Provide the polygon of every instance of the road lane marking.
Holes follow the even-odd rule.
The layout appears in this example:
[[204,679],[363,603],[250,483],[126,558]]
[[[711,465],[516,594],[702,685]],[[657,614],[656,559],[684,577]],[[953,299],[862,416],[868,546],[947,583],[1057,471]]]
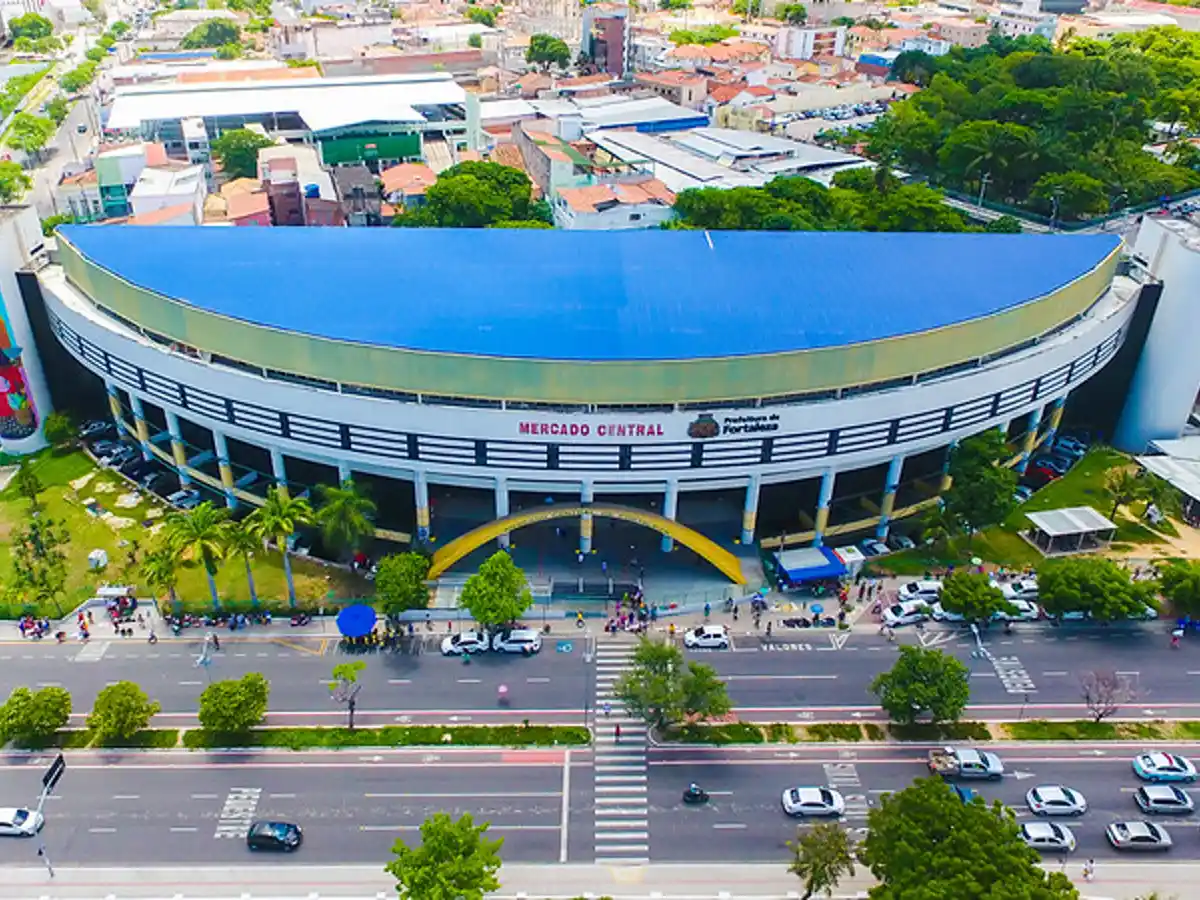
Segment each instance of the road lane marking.
[[270,793],[268,796],[273,799],[295,799],[297,794],[293,793]]
[[89,833],[98,834],[110,834],[116,832],[116,828],[110,827],[92,827],[88,829]]
[[188,681],[182,681],[178,682],[178,686],[198,686],[202,684],[202,681],[190,680]]
[[711,826],[716,830],[743,830],[747,828],[747,824],[743,823],[715,823]]
[[61,682],[51,681],[49,682],[37,682],[36,686],[40,688],[53,687],[61,687]]
[[1119,676],[1140,676],[1140,671],[1116,671],[1115,674]]
[[571,759],[571,750],[567,749],[564,755],[562,783],[561,789],[562,799],[562,804],[560,824],[560,837],[559,862],[565,864],[568,860],[568,849],[569,845],[568,832],[570,804],[569,805],[570,789]]
[[219,795],[215,794],[202,793],[204,794],[192,794],[190,799],[197,800],[208,800],[217,799]]
[[452,793],[366,793],[363,797],[377,799],[456,799],[479,798],[548,798],[560,796],[559,792],[552,791],[546,792],[512,792],[507,791],[490,793],[484,792]]
[[1041,674],[1045,677],[1063,677],[1069,674],[1065,671],[1045,671]]
[[111,796],[113,800],[136,800],[140,799],[140,795],[136,794],[120,794]]
[[411,679],[389,679],[387,684],[398,685],[404,685],[413,683]]
[[482,679],[475,679],[461,678],[457,679],[457,683],[462,684],[480,684]]
[[193,826],[174,826],[169,828],[169,831],[175,833],[195,833],[198,829]]
[[262,792],[261,788],[235,788],[230,789],[221,809],[214,834],[215,839],[240,839],[245,837],[253,820],[256,816],[257,809]]
[[543,684],[550,683],[551,679],[548,677],[527,677],[526,682],[530,684]]
[[768,681],[785,680],[835,680],[840,677],[835,674],[824,675],[802,674],[764,674],[760,675],[726,675],[723,680],[727,682],[736,681],[755,681],[764,680]]
[[[542,832],[556,832],[560,829],[558,825],[498,825],[492,822],[488,824],[488,831],[519,831]],[[359,830],[363,832],[420,832],[421,825],[358,825]]]

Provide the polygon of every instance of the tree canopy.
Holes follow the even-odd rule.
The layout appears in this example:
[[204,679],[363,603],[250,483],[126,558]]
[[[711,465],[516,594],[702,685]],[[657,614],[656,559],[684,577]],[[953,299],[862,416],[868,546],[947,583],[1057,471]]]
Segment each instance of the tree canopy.
[[198,718],[203,729],[214,733],[234,735],[243,734],[261,722],[266,713],[270,687],[266,678],[261,673],[251,672],[239,679],[213,682],[205,688],[199,699]]
[[1042,870],[1037,852],[1023,844],[1014,815],[999,802],[989,806],[979,799],[966,804],[939,778],[925,778],[898,792],[882,795],[879,806],[869,812],[868,833],[859,856],[880,883],[867,892],[871,900],[991,900],[997,898],[1031,900],[1077,900],[1079,894],[1064,874]]
[[775,17],[790,25],[797,26],[803,26],[807,21],[808,12],[806,7],[800,3],[789,3],[778,6],[775,11]]
[[494,554],[480,566],[478,572],[468,578],[461,592],[460,603],[482,627],[492,627],[515,621],[532,605],[532,597],[523,571],[515,565],[508,553],[501,550]]
[[152,717],[161,710],[161,705],[150,700],[142,689],[134,682],[122,681],[107,686],[100,691],[86,720],[88,729],[93,732],[101,744],[117,741],[127,741],[140,731],[146,729]]
[[805,891],[800,900],[807,900],[818,892],[829,896],[844,875],[854,876],[855,872],[855,860],[853,844],[841,822],[818,823],[810,829],[799,829],[796,840],[787,844],[792,855],[788,870],[802,880]]
[[944,609],[961,615],[969,622],[986,622],[999,612],[1015,613],[1015,608],[1005,598],[1001,589],[993,584],[987,575],[959,570],[949,575],[944,581],[939,601]]
[[538,65],[547,71],[553,66],[565,68],[569,65],[571,57],[568,45],[561,39],[549,34],[539,33],[531,36],[529,46],[526,53],[526,61],[532,64]]
[[396,887],[400,900],[480,900],[501,886],[496,876],[501,864],[499,853],[504,839],[489,840],[486,836],[488,823],[475,824],[469,812],[454,820],[448,813],[438,812],[423,822],[420,828],[421,840],[419,847],[411,847],[399,838],[392,847],[394,858],[384,867],[397,881]]
[[490,28],[496,25],[499,9],[494,6],[468,6],[465,13],[466,18],[470,22],[483,25]]
[[956,721],[965,708],[969,698],[968,667],[958,659],[939,650],[906,645],[899,648],[899,657],[890,671],[879,674],[871,683],[870,689],[879,699],[882,707],[893,721],[900,724],[911,724],[920,716],[927,714],[933,722]]
[[442,172],[435,183],[427,189],[424,205],[395,217],[393,225],[404,227],[455,227],[478,228],[529,222],[549,221],[548,207],[532,201],[532,184],[528,176],[518,169],[491,162],[468,161],[456,165]]
[[1200,616],[1200,562],[1184,559],[1175,559],[1159,563],[1158,568],[1161,594],[1170,602],[1173,613],[1183,615]]
[[1141,614],[1151,601],[1152,588],[1149,582],[1134,582],[1129,571],[1114,561],[1103,557],[1088,556],[1045,560],[1037,567],[1039,602],[1049,615],[1056,616],[1072,612],[1089,613],[1093,619],[1104,621],[1120,620]]
[[180,46],[184,49],[218,48],[231,43],[236,44],[240,42],[240,30],[234,22],[224,19],[211,19],[195,26],[182,38]]
[[719,24],[714,24],[685,29],[678,29],[671,32],[667,38],[676,45],[689,45],[693,44],[704,45],[719,43],[738,34],[737,29],[731,26]]
[[322,541],[327,549],[335,551],[353,551],[359,549],[363,541],[375,534],[374,518],[376,511],[376,505],[353,480],[347,480],[337,487],[321,484],[316,488],[320,503],[316,511],[316,522],[321,527]]
[[11,161],[0,161],[0,202],[10,203],[22,196],[32,185],[32,181],[19,163]]
[[211,149],[214,157],[219,161],[226,176],[230,178],[256,177],[258,170],[257,164],[259,150],[275,145],[271,139],[249,129],[235,129],[224,132],[211,142]]
[[1003,435],[993,428],[961,441],[952,451],[949,471],[952,486],[943,495],[946,517],[955,528],[970,534],[983,527],[1001,522],[1015,507],[1014,494],[1019,475],[1013,470],[998,464],[1011,455]]
[[409,610],[424,609],[429,604],[429,590],[425,583],[430,565],[428,557],[419,553],[408,552],[386,556],[379,562],[375,580],[376,595],[387,615],[397,615]]
[[28,155],[36,154],[42,150],[53,135],[57,126],[53,120],[36,116],[22,111],[15,115],[10,125],[6,140],[7,145],[21,150]]
[[635,651],[629,670],[619,678],[614,687],[614,695],[622,701],[629,712],[657,728],[677,725],[692,717],[711,718],[727,714],[731,707],[725,686],[712,667],[694,662],[685,662],[682,651],[675,645],[643,638]]
[[23,15],[15,17],[7,22],[7,30],[14,39],[27,38],[34,41],[51,36],[53,32],[53,24],[49,19],[37,13],[30,12]]
[[9,698],[0,708],[0,742],[14,741],[25,746],[37,746],[45,743],[60,729],[67,725],[71,711],[71,700],[69,692],[64,687],[44,687],[36,692],[26,687],[19,687],[13,690]]
[[928,176],[932,183],[974,194],[982,187],[990,200],[1020,205],[1065,220],[1091,217],[1118,205],[1133,205],[1200,187],[1200,172],[1185,164],[1160,159],[1142,149],[1152,141],[1151,123],[1156,120],[1200,128],[1200,38],[1173,26],[1117,36],[1110,41],[1074,39],[1058,50],[1043,38],[1031,35],[1011,40],[994,34],[983,48],[953,48],[943,57],[908,51],[897,58],[894,77],[925,89],[894,106],[875,123],[868,144],[868,155]]

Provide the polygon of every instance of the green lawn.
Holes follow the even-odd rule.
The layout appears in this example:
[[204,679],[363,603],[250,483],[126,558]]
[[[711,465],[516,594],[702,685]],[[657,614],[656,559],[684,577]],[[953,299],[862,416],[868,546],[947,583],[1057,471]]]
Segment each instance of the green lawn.
[[[67,549],[69,567],[65,596],[41,612],[52,617],[63,614],[89,598],[100,583],[140,585],[136,567],[130,567],[128,557],[135,541],[142,553],[151,544],[169,508],[157,497],[144,491],[131,508],[118,508],[117,498],[134,492],[130,485],[113,472],[95,469],[89,458],[81,452],[44,452],[33,459],[32,467],[45,488],[40,498],[45,514],[64,521],[73,539]],[[326,568],[304,560],[292,558],[297,594],[302,602],[321,600],[332,590],[338,599],[365,595],[370,585],[340,569]],[[11,584],[12,566],[9,537],[29,516],[28,504],[11,483],[0,495],[0,584]],[[256,586],[264,607],[287,607],[286,584],[279,553],[262,551],[254,556],[253,565]],[[218,591],[231,607],[249,607],[244,565],[239,557],[226,562],[217,575]],[[212,609],[204,570],[189,564],[181,571],[178,593],[185,606],[195,610]],[[103,572],[88,571],[87,556],[93,549],[105,549],[110,560]],[[14,618],[26,608],[18,601],[0,604],[0,618]],[[115,518],[105,519],[88,512],[83,503],[93,499]],[[92,473],[90,481],[76,489],[70,483]]]

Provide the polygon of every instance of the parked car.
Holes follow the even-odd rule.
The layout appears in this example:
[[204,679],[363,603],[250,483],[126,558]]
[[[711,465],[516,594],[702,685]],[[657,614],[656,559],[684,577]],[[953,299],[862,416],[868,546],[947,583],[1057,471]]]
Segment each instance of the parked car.
[[168,503],[181,509],[187,510],[194,509],[201,501],[201,496],[198,490],[191,488],[184,488],[168,496],[166,499]]
[[77,433],[80,440],[86,440],[98,438],[110,434],[115,434],[116,428],[115,423],[110,420],[89,420],[80,426]]
[[1160,825],[1143,821],[1114,822],[1106,827],[1105,835],[1114,849],[1137,851],[1168,851],[1172,845],[1172,840],[1168,831]]
[[872,557],[887,555],[890,551],[887,545],[882,541],[872,538],[868,538],[859,542],[859,547],[865,556]]
[[965,621],[965,617],[962,614],[945,609],[940,601],[929,607],[929,614],[935,621],[960,623]]
[[161,470],[151,472],[138,481],[142,487],[164,497],[178,490],[179,484],[177,477],[173,472]]
[[915,624],[923,621],[929,617],[929,605],[922,600],[915,600],[911,601],[904,601],[894,604],[883,611],[882,618],[883,624],[889,627],[896,627],[904,625]]
[[1152,784],[1140,786],[1134,794],[1135,803],[1146,814],[1190,814],[1194,809],[1194,801],[1188,792],[1172,784]]
[[996,621],[1006,622],[1011,621],[1035,621],[1042,617],[1042,610],[1037,604],[1029,600],[1021,599],[1008,599],[1008,603],[1014,608],[1014,612],[998,611],[991,617]]
[[1014,490],[1013,498],[1017,504],[1021,504],[1027,501],[1034,493],[1034,489],[1028,485],[1018,485]]
[[685,647],[692,649],[728,649],[730,645],[730,637],[728,631],[724,625],[703,625],[686,632],[684,636]]
[[927,579],[905,583],[897,589],[897,595],[900,602],[906,602],[919,600],[929,604],[938,600],[944,583],[938,579]]
[[1020,834],[1021,838],[1026,845],[1038,851],[1057,852],[1071,852],[1075,850],[1077,845],[1076,839],[1071,830],[1065,826],[1056,823],[1036,821],[1022,824]]
[[492,649],[498,652],[515,653],[526,655],[531,655],[539,652],[542,646],[542,638],[536,630],[528,628],[514,628],[499,632],[492,639]]
[[486,635],[476,631],[465,631],[444,638],[440,648],[443,655],[460,655],[486,652],[489,648],[489,643]]
[[1045,456],[1039,456],[1033,460],[1033,464],[1036,469],[1044,469],[1054,473],[1059,477],[1065,474],[1070,468],[1070,463],[1061,457]]
[[154,461],[147,460],[138,455],[133,458],[119,467],[121,474],[135,481],[149,472],[154,470],[157,465]]
[[139,458],[140,452],[138,449],[131,445],[126,444],[117,449],[113,453],[102,460],[102,464],[108,467],[118,469],[123,465]]
[[1027,471],[1026,478],[1036,483],[1039,487],[1045,485],[1060,478],[1062,474],[1054,469],[1035,461],[1031,468]]
[[895,551],[913,549],[915,545],[914,541],[906,535],[898,533],[891,533],[887,539],[887,543],[890,548]]
[[303,841],[303,835],[299,826],[291,823],[258,821],[252,824],[247,833],[247,848],[252,851],[262,850],[284,852],[293,852],[299,848]]

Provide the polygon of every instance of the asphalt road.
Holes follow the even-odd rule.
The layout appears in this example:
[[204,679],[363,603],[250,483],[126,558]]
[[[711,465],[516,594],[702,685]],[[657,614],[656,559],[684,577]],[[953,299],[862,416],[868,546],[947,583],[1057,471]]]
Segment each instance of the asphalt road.
[[[881,794],[899,789],[925,773],[923,748],[912,746],[876,746],[840,749],[803,747],[738,749],[706,748],[657,748],[650,754],[650,807],[651,852],[655,861],[727,861],[762,862],[787,858],[786,841],[794,839],[798,823],[782,812],[781,795],[787,787],[832,785],[842,792],[847,802],[846,825],[852,829],[864,828],[870,808],[877,806]],[[1013,808],[1022,822],[1034,818],[1025,807],[1025,793],[1038,784],[1065,784],[1083,793],[1091,807],[1083,817],[1059,821],[1073,830],[1079,845],[1074,857],[1104,859],[1120,856],[1108,846],[1103,831],[1111,821],[1143,818],[1131,797],[1139,783],[1129,765],[1136,748],[1097,744],[1039,746],[1021,745],[998,750],[1009,772],[1000,782],[962,782],[990,800],[999,800]],[[1170,830],[1176,846],[1164,857],[1173,860],[1200,859],[1199,820],[1195,817],[1155,817]],[[685,807],[680,800],[681,791],[692,780],[714,795],[707,807]],[[1200,746],[1171,748],[1195,755]]]
[[[73,755],[55,795],[46,804],[45,842],[55,865],[133,865],[278,863],[275,853],[251,857],[243,840],[251,818],[300,823],[306,837],[299,859],[310,864],[386,862],[395,839],[416,840],[420,823],[436,812],[470,813],[479,821],[489,821],[495,837],[504,837],[504,859],[516,862],[558,862],[569,849],[582,859],[590,850],[590,764],[572,766],[568,777],[565,751],[413,750],[372,753],[340,752],[197,755]],[[0,804],[33,804],[47,757],[12,760],[0,770]],[[37,841],[0,837],[0,865],[35,864]]]

